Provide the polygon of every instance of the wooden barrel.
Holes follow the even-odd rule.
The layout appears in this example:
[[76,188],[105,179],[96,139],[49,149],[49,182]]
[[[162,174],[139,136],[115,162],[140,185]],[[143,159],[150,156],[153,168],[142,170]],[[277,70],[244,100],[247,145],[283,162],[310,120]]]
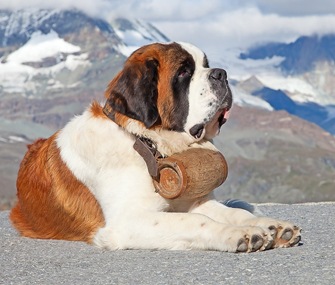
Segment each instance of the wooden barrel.
[[222,184],[226,180],[228,173],[228,169],[226,161],[223,155],[219,152],[206,149],[196,148],[191,149],[158,161],[158,173],[157,178],[153,180],[154,185],[156,190],[162,197],[172,199],[174,198],[187,199],[195,198],[203,196],[209,193]]

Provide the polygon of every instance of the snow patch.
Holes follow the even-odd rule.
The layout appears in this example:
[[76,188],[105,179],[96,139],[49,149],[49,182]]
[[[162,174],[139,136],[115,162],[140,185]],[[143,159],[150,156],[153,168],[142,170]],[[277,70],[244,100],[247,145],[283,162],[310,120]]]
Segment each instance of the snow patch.
[[[52,30],[49,34],[43,34],[39,31],[34,33],[29,41],[23,46],[8,56],[6,62],[0,61],[0,85],[4,92],[9,93],[21,93],[24,97],[26,92],[37,93],[38,83],[31,80],[35,75],[44,75],[48,77],[54,77],[65,68],[71,71],[75,70],[79,67],[86,67],[92,64],[89,62],[87,53],[77,55],[71,54],[81,51],[80,47],[71,44],[60,38],[57,33]],[[25,62],[41,62],[45,57],[61,56],[62,52],[68,54],[65,61],[62,61],[50,67],[36,68],[22,64]],[[47,80],[48,85],[47,89],[55,89],[64,88],[65,86],[51,78],[48,82]]]
[[51,86],[47,86],[46,90],[61,89],[63,89],[65,87],[61,82],[57,81],[55,81]]
[[49,34],[43,34],[40,30],[32,34],[30,40],[23,46],[9,55],[7,59],[8,62],[24,63],[25,62],[41,62],[45,58],[54,56],[60,53],[70,53],[80,52],[81,48],[77,46],[71,44],[65,41],[61,37],[60,39],[58,35],[55,31],[51,30]]
[[86,52],[85,54],[77,55],[79,56],[73,55],[69,55],[66,60],[65,63],[66,68],[72,71],[73,71],[79,67],[80,66],[89,66],[92,64],[88,61],[86,61],[88,55]]
[[30,74],[34,72],[34,68],[14,62],[2,63],[0,61],[0,85],[6,93],[18,93],[23,92],[24,88],[24,84],[28,79]]
[[143,34],[142,34],[135,30],[127,30],[125,31],[115,30],[116,33],[119,38],[121,38],[124,43],[126,43],[127,46],[136,46],[140,47],[140,46],[148,44],[152,42],[153,41],[149,39],[144,37]]
[[122,30],[114,25],[112,24],[114,30],[118,37],[123,41],[124,45],[119,45],[116,47],[119,52],[128,57],[133,52],[141,46],[150,44],[156,42],[165,42],[168,40],[162,36],[155,28],[148,23],[139,20],[135,20],[131,22],[133,29]]
[[81,84],[81,81],[78,81],[72,84],[68,85],[67,84],[67,88],[75,88]]
[[117,50],[122,54],[127,57],[129,57],[133,52],[139,48],[139,46],[129,46],[123,45],[119,45],[116,47],[116,51]]
[[272,106],[267,102],[263,100],[262,99],[251,95],[246,92],[242,89],[234,86],[230,86],[232,93],[233,93],[234,103],[242,107],[254,107],[267,110],[269,111],[273,111],[274,110]]
[[9,141],[10,143],[21,142],[26,142],[26,140],[21,137],[15,136],[9,136]]
[[318,102],[318,94],[314,88],[308,83],[300,78],[288,76],[289,77],[285,77],[280,74],[269,73],[267,74],[263,73],[256,76],[263,85],[275,90],[285,90],[293,94],[292,99],[298,102]]
[[324,123],[333,119],[334,117],[335,119],[335,106],[328,106],[327,105],[326,110],[328,114],[328,116],[327,120],[324,121]]
[[79,67],[79,66],[86,67],[84,66],[89,66],[92,64],[87,60],[88,54],[86,53],[78,55],[68,55],[65,61],[60,62],[57,64],[53,66],[44,68],[40,68],[36,73],[54,76],[58,73],[63,69],[66,68],[69,70],[73,71]]

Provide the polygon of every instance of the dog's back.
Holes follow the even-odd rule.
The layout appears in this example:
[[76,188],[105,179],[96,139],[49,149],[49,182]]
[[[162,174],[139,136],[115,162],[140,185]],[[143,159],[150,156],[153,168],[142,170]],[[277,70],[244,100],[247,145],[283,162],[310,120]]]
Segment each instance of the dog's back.
[[90,191],[69,172],[62,161],[59,158],[59,151],[55,141],[57,134],[47,139],[40,139],[28,146],[28,150],[21,164],[17,181],[17,187],[18,203],[12,210],[10,214],[10,219],[17,230],[24,236],[34,238],[45,238],[75,240],[79,240],[90,242],[99,226],[103,226],[104,222],[102,213],[99,205]]

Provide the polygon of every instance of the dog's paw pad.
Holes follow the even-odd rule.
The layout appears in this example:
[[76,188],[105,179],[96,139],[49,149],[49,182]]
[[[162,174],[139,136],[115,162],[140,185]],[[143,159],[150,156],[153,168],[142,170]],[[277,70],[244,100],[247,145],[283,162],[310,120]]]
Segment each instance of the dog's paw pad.
[[237,252],[247,252],[248,250],[249,237],[246,234],[243,239],[242,237],[238,242],[237,248]]
[[278,231],[276,227],[273,225],[269,226],[268,228],[270,231],[272,237],[274,240],[277,236]]
[[293,246],[299,243],[301,239],[301,236],[296,236],[292,241],[291,240],[289,244],[291,245],[289,246]]
[[289,228],[286,228],[283,232],[280,238],[281,239],[286,242],[291,240],[291,239],[293,235],[293,229]]
[[279,230],[278,233],[275,246],[273,247],[292,247],[299,243],[301,239],[301,228],[291,225],[293,226],[288,226],[283,229]]
[[264,242],[263,238],[259,235],[258,234],[254,234],[251,239],[251,241],[252,251],[256,251],[260,249],[262,246]]
[[296,226],[290,222],[277,220],[269,218],[263,217],[259,217],[261,218],[256,218],[249,221],[251,225],[255,225],[267,229],[273,240],[271,241],[268,237],[269,242],[265,245],[265,249],[268,249],[282,247],[291,247],[299,243],[301,239],[301,228]]

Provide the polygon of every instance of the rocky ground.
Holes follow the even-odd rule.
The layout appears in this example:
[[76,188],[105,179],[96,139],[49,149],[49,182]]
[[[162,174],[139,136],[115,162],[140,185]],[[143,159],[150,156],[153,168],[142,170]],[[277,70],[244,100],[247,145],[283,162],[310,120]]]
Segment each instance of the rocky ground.
[[9,211],[0,212],[0,279],[2,284],[176,284],[333,284],[335,272],[335,249],[333,240],[334,232],[335,203],[312,203],[310,204],[284,205],[259,205],[260,210],[268,216],[290,220],[303,228],[302,239],[298,246],[293,248],[272,250],[247,254],[235,254],[207,251],[160,251],[138,250],[112,251],[101,250],[81,242],[75,242],[48,240],[35,240],[19,237],[17,233],[10,225],[8,218]]

